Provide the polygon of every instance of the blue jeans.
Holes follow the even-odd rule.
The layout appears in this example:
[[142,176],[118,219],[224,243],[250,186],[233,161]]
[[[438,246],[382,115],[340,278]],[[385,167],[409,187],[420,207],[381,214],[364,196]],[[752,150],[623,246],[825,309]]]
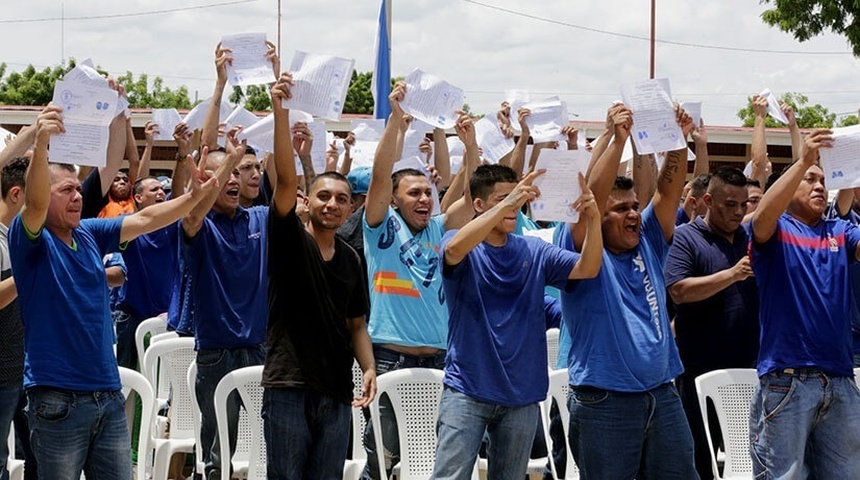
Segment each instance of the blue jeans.
[[82,470],[88,478],[99,480],[132,480],[131,448],[125,410],[125,399],[120,391],[88,392],[75,392],[56,390],[44,387],[37,387],[27,390],[29,420],[31,431],[31,444],[38,464],[40,478],[55,480],[80,480]]
[[860,394],[853,378],[831,376],[815,369],[795,369],[794,373],[775,372],[762,376],[753,398],[750,415],[750,436],[754,476],[758,479],[801,479],[809,477],[821,480],[860,478]]
[[[407,368],[423,368],[444,369],[446,355],[444,352],[433,356],[416,356],[403,354],[376,344],[373,347],[377,377],[387,372]],[[390,478],[393,466],[399,462],[399,436],[397,430],[397,424],[393,409],[387,395],[382,395],[380,399],[380,418],[383,440],[386,474],[385,478]],[[363,440],[367,456],[367,462],[361,477],[361,480],[380,479],[374,434],[369,416],[369,409],[364,409],[363,413],[367,420]]]
[[573,457],[579,467],[581,480],[627,479],[652,480],[685,480],[698,479],[694,464],[693,441],[677,390],[670,382],[645,392],[623,392],[609,391],[587,386],[571,386],[568,402],[570,413],[569,441]]
[[9,480],[9,474],[7,468],[7,463],[9,454],[7,438],[9,434],[9,430],[11,426],[23,394],[22,387],[16,384],[15,386],[0,387],[0,480]]
[[[220,381],[227,373],[240,368],[263,364],[265,353],[264,345],[260,344],[252,347],[229,349],[199,350],[197,356],[196,396],[201,412],[201,430],[200,434],[205,470],[205,479],[221,479],[221,468],[220,446],[213,399],[216,387]],[[239,411],[241,400],[238,392],[234,391],[228,396],[227,407],[229,442],[231,455],[235,452],[238,430]]]
[[268,480],[312,479],[339,480],[343,478],[343,471],[349,440],[352,410],[350,405],[316,391],[293,388],[266,388],[263,394],[262,417],[264,421],[264,433],[267,449],[267,476]]
[[437,449],[433,478],[437,480],[457,479],[467,480],[471,477],[485,431],[490,436],[487,452],[488,466],[487,479],[520,480],[525,476],[537,424],[539,420],[539,409],[537,403],[519,407],[507,407],[482,402],[446,386],[441,399],[437,424]]
[[135,338],[137,326],[144,320],[120,309],[112,311],[112,318],[115,323],[116,337],[116,353],[118,365],[127,368],[135,370],[139,369]]

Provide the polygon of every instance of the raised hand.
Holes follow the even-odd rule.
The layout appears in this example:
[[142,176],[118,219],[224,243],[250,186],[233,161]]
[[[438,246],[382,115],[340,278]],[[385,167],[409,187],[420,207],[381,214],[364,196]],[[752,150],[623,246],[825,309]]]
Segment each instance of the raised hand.
[[792,106],[784,102],[780,102],[780,107],[782,111],[788,120],[789,122],[789,126],[796,126],[797,122],[796,116]]
[[561,134],[566,136],[569,149],[577,146],[578,138],[578,131],[576,128],[569,125],[565,125],[567,126],[562,127]]
[[685,138],[690,135],[693,130],[694,126],[692,119],[685,111],[676,104],[675,107],[676,116],[676,120]]
[[189,153],[190,150],[193,133],[185,122],[181,122],[174,128],[173,137],[179,148],[179,152],[183,154]]
[[463,144],[468,147],[473,146],[477,146],[476,134],[472,119],[466,112],[459,110],[455,112],[459,115],[455,125],[455,131]]
[[266,41],[267,46],[268,48],[266,53],[267,59],[273,66],[273,73],[274,71],[276,76],[280,69],[280,61],[279,57],[277,53],[276,46],[270,41]]
[[766,118],[768,114],[768,103],[766,98],[762,96],[758,95],[754,95],[752,101],[753,110],[756,117]]
[[519,108],[517,113],[518,115],[518,121],[522,132],[522,136],[528,138],[530,135],[530,131],[527,125],[526,120],[528,116],[530,116],[531,112],[529,109]]
[[819,152],[817,151],[821,148],[828,148],[832,147],[833,138],[832,134],[832,130],[826,129],[815,129],[805,138],[803,161],[807,166],[813,165],[818,159]]
[[151,121],[147,121],[145,125],[144,130],[145,139],[147,144],[151,144],[154,140],[154,136],[160,133],[159,129],[157,124]]
[[202,150],[201,157],[198,165],[195,165],[188,154],[188,161],[191,184],[190,194],[194,199],[199,200],[205,197],[213,189],[218,187],[218,181],[212,171],[206,169],[206,163],[209,150],[205,145]]
[[506,138],[513,138],[515,135],[512,125],[511,120],[511,105],[507,102],[503,102],[500,108],[497,113],[497,121],[500,128]]
[[310,156],[313,142],[313,135],[306,122],[297,122],[291,129],[293,147],[300,156]]
[[37,142],[44,144],[49,141],[51,135],[57,135],[65,132],[62,117],[62,108],[51,103],[43,109],[37,118],[36,123],[37,126],[36,135]]
[[227,81],[227,65],[232,65],[233,58],[232,57],[232,49],[226,48],[222,48],[220,41],[215,48],[215,63],[217,75],[217,82],[221,85],[225,85]]
[[633,112],[628,108],[622,104],[616,104],[609,108],[608,114],[613,126],[615,136],[625,140],[629,137],[633,122]]
[[708,144],[708,140],[707,131],[702,119],[700,119],[700,123],[698,127],[694,128],[691,134],[692,138],[696,144]]
[[584,175],[580,172],[578,175],[578,179],[582,193],[578,199],[572,204],[572,207],[587,219],[592,219],[599,215],[599,210],[595,198],[586,181]]
[[290,89],[295,85],[291,73],[285,72],[280,75],[277,82],[272,86],[271,91],[273,109],[282,110],[281,101],[290,99],[292,96]]
[[400,105],[400,103],[404,100],[406,93],[406,82],[400,81],[396,83],[389,96],[389,100],[392,110],[392,118],[397,119],[403,119],[404,113]]
[[526,202],[531,201],[540,196],[540,190],[532,184],[537,178],[546,172],[545,168],[529,173],[514,189],[505,199],[503,203],[505,207],[513,210],[517,210],[523,206]]
[[247,140],[238,141],[238,134],[242,131],[243,127],[239,126],[235,126],[228,131],[226,137],[226,151],[228,156],[238,161],[244,156],[247,146]]

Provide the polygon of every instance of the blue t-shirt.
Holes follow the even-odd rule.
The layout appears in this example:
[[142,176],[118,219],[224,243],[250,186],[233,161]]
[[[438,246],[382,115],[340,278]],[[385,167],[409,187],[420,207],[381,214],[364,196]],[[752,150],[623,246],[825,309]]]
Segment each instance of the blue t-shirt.
[[[506,244],[499,248],[484,242],[475,247],[457,266],[444,266],[443,283],[449,303],[450,318],[444,383],[453,389],[484,402],[511,407],[528,405],[545,399],[548,386],[547,365],[546,328],[544,313],[544,285],[564,286],[580,254],[562,250],[537,238],[508,235]],[[446,232],[442,247],[452,239],[456,231]]]
[[[853,343],[853,351],[855,355],[860,353],[860,263],[856,262],[852,262],[849,267],[849,273],[852,301],[850,305],[850,313]],[[860,225],[860,214],[851,209],[846,216],[840,217],[834,203],[834,206],[828,214],[830,218],[842,218],[856,226]]]
[[[113,252],[108,254],[103,258],[104,268],[119,267],[127,278],[128,274],[128,270],[122,254],[118,252]],[[123,284],[116,287],[109,287],[109,304],[111,311],[115,311],[125,297],[125,281]]]
[[444,215],[432,217],[427,227],[414,236],[405,222],[393,208],[389,207],[384,219],[377,227],[370,227],[363,217],[364,240],[371,308],[368,331],[374,344],[387,343],[406,346],[427,346],[445,350],[448,331],[448,315],[442,283],[440,246],[444,232]]
[[680,206],[676,214],[676,218],[675,225],[680,226],[689,223],[691,219],[687,214],[683,207],[684,206]]
[[13,269],[25,332],[24,388],[43,386],[76,391],[115,391],[121,388],[116,359],[113,350],[115,334],[109,308],[107,281],[103,264],[103,255],[120,250],[119,241],[123,218],[103,219],[85,219],[72,231],[73,247],[67,245],[44,227],[32,241],[18,214],[9,228],[9,244]]
[[855,253],[860,237],[860,230],[849,222],[838,219],[823,220],[811,227],[784,213],[778,220],[776,230],[769,240],[760,244],[752,240],[751,261],[759,289],[761,336],[758,370],[759,375],[786,368],[814,367],[834,375],[852,377],[853,373],[851,348],[849,264],[856,262]]
[[[643,211],[639,245],[631,251],[615,254],[604,249],[602,266],[597,278],[569,282],[561,297],[564,322],[568,327],[571,348],[568,354],[568,365],[571,385],[582,386],[586,385],[612,391],[643,392],[670,381],[682,373],[683,369],[673,337],[666,309],[666,294],[663,270],[669,247],[652,206]],[[562,248],[573,251],[574,247],[569,227],[560,231],[559,241]]]
[[181,253],[188,267],[193,308],[192,315],[197,350],[249,347],[265,341],[268,312],[267,294],[268,290],[266,252],[268,207],[252,207],[248,209],[239,207],[233,218],[210,211],[197,235],[182,242]]
[[178,221],[164,228],[138,237],[129,243],[123,255],[128,271],[124,289],[124,297],[120,306],[136,317],[142,319],[153,317],[168,311],[172,291],[179,273],[176,267],[178,262],[180,234]]
[[[755,364],[758,352],[759,337],[758,318],[758,293],[754,278],[750,277],[740,282],[735,282],[706,299],[677,305],[674,326],[678,349],[687,374],[696,375],[712,370],[730,368],[752,368]],[[664,275],[667,287],[691,277],[705,277],[731,268],[747,255],[749,243],[748,223],[735,231],[732,241],[712,231],[701,216],[676,229],[666,264]]]

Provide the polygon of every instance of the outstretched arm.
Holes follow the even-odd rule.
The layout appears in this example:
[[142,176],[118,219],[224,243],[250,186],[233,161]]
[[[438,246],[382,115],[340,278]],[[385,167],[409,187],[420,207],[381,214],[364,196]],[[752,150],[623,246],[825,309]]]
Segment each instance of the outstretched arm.
[[391,201],[393,187],[391,177],[394,163],[399,160],[397,148],[400,136],[405,124],[404,113],[400,106],[400,102],[406,97],[406,83],[398,82],[389,96],[392,112],[375,154],[370,185],[369,186],[365,203],[365,216],[367,224],[372,227],[380,225],[386,214]]
[[[687,149],[686,145],[678,150],[667,152],[666,159],[657,181],[657,190],[652,200],[654,212],[662,228],[666,242],[671,241],[674,231],[679,200],[684,186],[687,167]],[[677,121],[682,130],[685,140],[692,130],[693,126],[690,116],[681,109],[676,107],[677,113]]]
[[[474,126],[471,118],[464,112],[459,112],[459,116],[455,125],[455,129],[465,148],[462,167],[456,180],[460,183],[457,189],[463,193],[452,192],[450,188],[445,198],[450,195],[449,201],[453,202],[446,211],[445,224],[445,229],[456,229],[461,227],[471,220],[475,214],[469,184],[469,180],[479,164],[478,148]],[[458,201],[462,197],[463,201]]]
[[766,243],[776,231],[778,220],[788,206],[798,186],[803,179],[808,168],[816,163],[818,156],[818,148],[831,147],[833,139],[831,130],[823,129],[817,129],[808,135],[805,142],[804,155],[801,160],[792,164],[764,194],[758,207],[753,214],[752,221],[752,227],[754,235],[754,241],[758,243]]
[[766,98],[757,95],[753,97],[753,106],[755,118],[751,149],[751,173],[750,178],[757,180],[764,190],[767,179],[771,172],[770,163],[767,156],[767,146],[765,128],[768,107]]
[[583,193],[573,206],[580,214],[580,223],[585,223],[585,234],[580,257],[569,274],[569,279],[584,279],[597,277],[602,264],[603,243],[602,238],[602,218],[593,194],[589,189],[584,176],[579,174],[579,184]]
[[294,209],[297,198],[298,181],[295,164],[295,156],[290,133],[289,116],[289,110],[282,106],[282,101],[291,98],[290,87],[293,83],[291,75],[287,73],[282,73],[277,83],[273,86],[271,91],[275,126],[275,139],[273,159],[277,177],[274,193],[274,207],[278,216],[283,217],[287,215]]
[[218,128],[223,95],[227,80],[227,65],[232,63],[232,50],[227,48],[222,48],[219,41],[215,51],[215,62],[217,77],[214,91],[207,109],[204,122],[201,145],[213,150],[218,149]]
[[34,233],[40,232],[45,222],[50,201],[50,176],[48,164],[48,154],[47,150],[51,135],[55,135],[65,132],[62,120],[62,111],[60,107],[50,104],[37,116],[34,152],[29,165],[26,176],[24,205],[21,212],[22,222],[27,231]]

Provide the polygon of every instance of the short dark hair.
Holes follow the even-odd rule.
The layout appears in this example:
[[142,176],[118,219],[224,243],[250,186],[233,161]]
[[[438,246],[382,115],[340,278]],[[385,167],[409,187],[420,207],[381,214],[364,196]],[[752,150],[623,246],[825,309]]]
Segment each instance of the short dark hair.
[[414,176],[425,177],[424,173],[416,169],[410,168],[406,168],[393,173],[391,177],[392,179],[392,192],[396,192],[401,179],[408,176]]
[[746,181],[746,186],[750,187],[751,186],[758,187],[756,188],[761,188],[761,184],[758,180],[751,178],[747,178]]
[[628,191],[633,189],[634,185],[633,179],[629,177],[625,176],[616,176],[613,186],[613,190],[619,190]]
[[778,172],[775,171],[768,176],[764,189],[765,193],[792,165],[797,162],[797,159],[786,166]]
[[22,156],[14,158],[4,167],[0,173],[0,194],[5,201],[10,191],[14,187],[19,187],[24,188],[25,185],[26,173],[31,159]]
[[143,188],[142,184],[144,180],[152,179],[157,181],[161,183],[157,177],[150,175],[136,179],[134,183],[132,189],[132,195],[136,195],[142,193]]
[[712,191],[711,184],[716,188],[722,185],[729,185],[739,187],[746,187],[747,183],[747,180],[742,171],[731,167],[720,167],[711,174],[711,182],[707,190],[708,192]]
[[712,174],[710,173],[706,173],[700,175],[696,177],[692,180],[691,185],[690,192],[693,197],[698,199],[701,198],[708,189]]
[[317,183],[323,179],[331,179],[345,183],[351,196],[352,196],[352,190],[349,182],[347,178],[343,175],[337,172],[333,171],[327,171],[315,176],[311,182],[310,182],[308,195],[312,191],[314,187]]
[[517,183],[517,173],[508,166],[488,164],[490,165],[482,165],[477,168],[470,178],[469,185],[471,195],[473,199],[478,198],[486,200],[489,195],[493,192],[494,188],[497,183]]

